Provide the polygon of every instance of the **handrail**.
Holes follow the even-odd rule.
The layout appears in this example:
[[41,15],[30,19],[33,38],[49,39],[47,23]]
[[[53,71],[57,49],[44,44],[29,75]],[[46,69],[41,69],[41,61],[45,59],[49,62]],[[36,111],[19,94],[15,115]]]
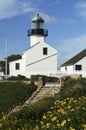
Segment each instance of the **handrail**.
[[[17,106],[12,110],[10,110],[12,111],[7,114],[10,115],[10,114],[18,111],[27,105],[31,105],[32,101],[37,94],[41,89],[43,86],[39,86],[41,87],[37,87],[39,88],[32,94],[30,98],[27,99],[24,103],[25,104],[21,104]],[[53,88],[55,88],[59,81],[60,81],[60,84],[59,84],[61,88],[61,79],[59,79],[55,84],[52,88],[51,86],[51,89],[47,92],[44,94],[44,98],[48,92],[49,93]],[[39,99],[39,98],[38,97],[38,99]]]
[[37,94],[41,89],[43,87],[41,86],[39,87],[38,87],[36,91],[32,93],[34,94],[30,95],[32,96],[22,105],[27,104],[26,102],[30,102],[29,104],[31,104],[31,101]]
[[[59,79],[55,84],[52,88],[51,86],[51,89],[47,92],[44,94],[44,98],[48,92],[49,93],[53,88],[55,88],[59,81],[60,81],[60,88],[61,86],[61,79]],[[53,96],[54,96],[54,95],[53,94]]]
[[8,115],[15,112],[15,111],[19,111],[21,109],[25,106],[29,104],[30,105],[31,104],[31,100],[35,97],[42,87],[41,85],[40,87],[38,87],[36,91],[32,93],[34,94],[30,95],[32,96],[30,97],[22,104],[15,106],[16,107],[12,109],[10,113],[8,113]]

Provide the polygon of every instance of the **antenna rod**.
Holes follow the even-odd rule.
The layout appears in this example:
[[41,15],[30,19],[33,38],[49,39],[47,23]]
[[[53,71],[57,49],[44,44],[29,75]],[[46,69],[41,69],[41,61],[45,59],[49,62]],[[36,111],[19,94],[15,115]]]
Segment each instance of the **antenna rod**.
[[5,56],[6,54],[5,63],[5,78],[7,78],[7,62],[8,50],[8,46],[7,37],[5,40],[5,54],[6,52]]

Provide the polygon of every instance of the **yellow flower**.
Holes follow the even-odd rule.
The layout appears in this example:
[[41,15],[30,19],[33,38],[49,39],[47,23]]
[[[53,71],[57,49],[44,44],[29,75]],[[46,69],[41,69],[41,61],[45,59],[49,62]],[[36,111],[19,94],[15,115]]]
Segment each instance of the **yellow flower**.
[[67,113],[63,110],[65,109],[63,109],[62,108],[58,110],[58,112],[63,114],[64,115]]
[[36,129],[39,130],[38,124],[37,126],[36,124]]
[[61,126],[64,126],[66,124],[66,120],[64,120],[61,122]]
[[86,128],[86,124],[83,124],[82,127]]
[[75,130],[75,128],[70,127],[69,130]]
[[38,130],[35,128],[33,128],[33,130]]
[[53,108],[54,107],[50,107],[51,111]]
[[17,128],[17,130],[22,130],[19,128]]
[[12,130],[10,127],[8,130]]
[[85,107],[82,107],[82,110],[85,110]]
[[42,125],[42,129],[45,128],[45,125]]
[[46,117],[47,116],[43,115],[43,119],[46,119]]
[[71,111],[74,111],[74,108],[72,108]]
[[58,118],[56,117],[54,117],[50,120],[54,121]]
[[50,118],[53,117],[53,114],[50,114],[49,116]]
[[42,124],[43,124],[43,121],[39,122]]
[[50,128],[50,123],[47,123],[46,126],[46,128]]
[[58,123],[57,126],[59,128],[62,126]]
[[67,121],[71,121],[70,117],[69,119],[68,117]]
[[2,117],[4,121],[6,118],[5,116]]
[[72,107],[70,105],[66,108],[70,109]]

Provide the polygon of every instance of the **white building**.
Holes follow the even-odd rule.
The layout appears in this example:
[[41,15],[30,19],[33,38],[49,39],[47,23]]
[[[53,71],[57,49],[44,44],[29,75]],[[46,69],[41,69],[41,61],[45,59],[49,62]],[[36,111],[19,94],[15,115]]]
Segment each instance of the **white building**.
[[86,49],[84,49],[84,50],[80,52],[80,53],[76,55],[72,58],[63,64],[61,66],[61,71],[67,74],[72,75],[72,74],[77,75],[81,75],[82,77],[86,77]]
[[18,60],[12,62],[11,61],[9,65],[10,71],[10,76],[14,76],[23,75],[29,78],[32,75],[40,74],[41,75],[50,75],[56,73],[57,73],[57,50],[55,49],[51,46],[45,42],[45,37],[48,36],[48,31],[45,29],[43,29],[44,21],[39,15],[40,14],[36,14],[36,15],[32,20],[32,27],[29,31],[28,29],[28,35],[30,38],[30,48],[24,51],[23,55],[22,53],[22,58]]

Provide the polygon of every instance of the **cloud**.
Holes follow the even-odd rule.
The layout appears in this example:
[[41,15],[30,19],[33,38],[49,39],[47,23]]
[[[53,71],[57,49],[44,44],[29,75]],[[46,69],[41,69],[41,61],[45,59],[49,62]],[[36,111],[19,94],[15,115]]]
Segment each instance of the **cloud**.
[[32,7],[31,3],[26,1],[22,2],[24,1],[21,2],[21,0],[0,0],[0,19],[10,18],[11,17],[21,14],[29,12],[33,12],[35,9],[36,8]]
[[85,49],[86,49],[86,34],[84,35],[82,35],[78,37],[67,39],[66,39],[59,41],[59,45],[61,46],[58,46],[59,51],[60,53],[60,57],[59,59],[60,61],[59,60],[60,64],[63,63],[69,59],[73,56],[80,52],[81,51]]
[[86,21],[86,1],[80,1],[76,3],[75,7],[77,15],[85,19]]
[[73,24],[77,23],[77,20],[72,18],[68,19],[63,19],[65,18],[59,20],[59,22],[63,24]]
[[58,21],[56,17],[54,16],[50,16],[39,11],[40,9],[37,8],[34,4],[30,2],[30,0],[29,1],[29,2],[26,0],[22,1],[24,0],[0,0],[0,19],[10,18],[17,15],[29,13],[27,12],[38,12],[36,11],[40,12],[40,15],[44,18],[46,23],[56,23]]
[[50,16],[42,12],[40,12],[40,14],[45,21],[47,23],[48,23],[52,24],[57,23],[58,19],[54,16]]

